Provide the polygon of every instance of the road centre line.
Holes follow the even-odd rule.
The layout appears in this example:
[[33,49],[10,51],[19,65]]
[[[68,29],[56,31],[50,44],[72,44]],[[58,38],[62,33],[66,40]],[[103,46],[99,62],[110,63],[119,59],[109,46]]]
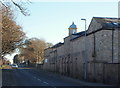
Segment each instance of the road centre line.
[[40,81],[42,81],[42,80],[36,77],[33,77],[36,79]]
[[37,80],[41,81],[43,80],[39,79]]
[[[37,78],[38,77],[33,77],[36,79],[37,79],[37,80],[42,81],[42,80],[38,78],[38,79]],[[48,84],[50,84],[44,81],[43,82],[43,83]]]
[[48,84],[50,83],[44,82],[42,83]]

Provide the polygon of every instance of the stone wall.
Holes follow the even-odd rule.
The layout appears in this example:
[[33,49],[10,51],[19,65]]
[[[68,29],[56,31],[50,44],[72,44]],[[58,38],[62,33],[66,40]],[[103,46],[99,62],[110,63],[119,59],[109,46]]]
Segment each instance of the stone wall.
[[[87,32],[87,36],[86,37],[83,35],[80,37],[76,38],[74,37],[76,36],[69,36],[65,38],[64,39],[64,44],[58,47],[45,50],[45,58],[49,59],[48,60],[48,62],[43,64],[43,69],[50,71],[51,71],[64,75],[80,79],[84,79],[85,73],[86,70],[87,72],[87,80],[97,82],[106,83],[119,84],[120,82],[120,71],[119,67],[120,59],[120,30],[116,28],[117,29],[100,29],[101,27],[101,25],[93,19],[93,20]],[[87,62],[87,68],[85,68],[85,62]],[[74,38],[76,39],[72,39],[72,38]],[[110,81],[109,79],[110,77]],[[97,30],[98,29],[100,30]]]
[[119,55],[120,56],[119,48],[120,50],[120,30],[118,28],[114,30],[113,33],[113,63],[120,63],[119,59],[120,61],[120,59]]
[[106,62],[112,62],[112,46],[113,48],[112,44],[112,40],[113,42],[112,37],[112,30],[102,30],[100,31],[95,33],[95,49],[96,55],[95,59],[99,61]]
[[[118,61],[120,64],[120,28],[116,29],[118,30]],[[120,3],[120,2],[119,1],[119,3]]]
[[71,63],[71,70],[70,71],[72,72],[70,72],[72,76],[76,78],[83,79],[83,69],[84,59],[82,58],[85,58],[85,37],[83,36],[79,38],[71,41],[71,48],[70,52],[71,50],[70,56],[71,54],[70,59],[71,57],[70,61],[71,59],[70,63],[71,61],[70,65]]
[[91,62],[90,64],[89,62],[88,75],[88,79],[89,81],[102,83],[109,84],[120,84],[120,78],[119,80],[120,75],[119,72],[120,68],[119,70],[120,64],[118,64],[110,63],[112,64],[108,63],[95,63]]

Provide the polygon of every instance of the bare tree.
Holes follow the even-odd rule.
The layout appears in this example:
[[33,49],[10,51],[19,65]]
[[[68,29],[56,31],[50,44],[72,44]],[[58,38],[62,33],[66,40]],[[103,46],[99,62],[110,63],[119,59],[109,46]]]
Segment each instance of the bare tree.
[[12,0],[0,0],[0,56],[3,55],[13,52],[15,49],[21,42],[25,36],[25,33],[20,29],[22,29],[21,26],[17,25],[17,24],[14,20],[14,16],[15,18],[14,12],[16,9],[16,7],[18,11],[19,10],[23,15],[28,16],[29,14],[27,9],[26,7],[28,3],[29,5],[30,1],[28,0],[22,0],[18,1]]
[[5,8],[3,5],[2,10],[0,13],[1,15],[2,13],[2,24],[1,22],[2,26],[1,32],[2,42],[2,55],[5,55],[10,53],[13,52],[24,38],[25,37],[25,33],[20,29],[22,29],[21,26],[17,25],[17,23],[13,20],[14,16],[13,12],[8,8]]
[[[28,16],[30,15],[28,9],[27,9],[27,4],[30,4],[31,2],[29,0],[19,0],[18,2],[17,0],[0,0],[0,2],[3,6],[7,8],[12,8],[12,9],[14,8],[17,7],[18,10],[20,11],[23,15]],[[14,10],[16,10],[15,8]],[[13,8],[12,7],[13,7]]]
[[[47,43],[43,40],[37,38],[33,38],[26,40],[26,41],[24,45],[25,46],[20,49],[22,55],[25,55],[24,58],[25,56],[25,59],[31,60],[31,62],[39,63],[43,61],[44,59],[44,50],[47,46],[48,48],[48,43]],[[51,44],[50,42],[49,44]]]

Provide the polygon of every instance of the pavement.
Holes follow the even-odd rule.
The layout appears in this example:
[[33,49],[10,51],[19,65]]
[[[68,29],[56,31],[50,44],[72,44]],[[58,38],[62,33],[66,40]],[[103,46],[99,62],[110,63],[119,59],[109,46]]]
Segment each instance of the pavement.
[[92,83],[79,80],[64,76],[58,74],[54,74],[54,73],[41,70],[37,70],[32,68],[20,68],[18,69],[3,69],[2,72],[2,86],[4,87],[8,86],[6,87],[10,86],[8,87],[13,86],[10,88],[13,88],[17,86],[18,88],[18,86],[22,88],[24,87],[33,88],[39,87],[40,88],[44,88],[42,87],[47,88],[45,87],[50,88],[55,88],[59,87],[64,88],[62,87],[66,88],[70,87],[71,88],[79,88],[77,87],[81,88],[90,87],[94,88],[92,87],[96,88],[100,87],[105,88],[117,88],[119,87],[108,85],[107,85],[99,83]]
[[0,65],[0,69],[11,69],[13,68],[9,65],[2,65],[1,67]]

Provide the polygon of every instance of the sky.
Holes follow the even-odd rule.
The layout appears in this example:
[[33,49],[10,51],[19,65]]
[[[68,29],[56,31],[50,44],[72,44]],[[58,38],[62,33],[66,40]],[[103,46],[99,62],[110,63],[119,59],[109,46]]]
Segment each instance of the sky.
[[[23,30],[26,34],[28,38],[36,37],[40,39],[44,39],[47,43],[48,42],[55,44],[59,42],[63,42],[64,37],[68,36],[68,29],[69,27],[72,23],[73,22],[77,25],[78,31],[78,32],[86,30],[85,29],[85,22],[80,18],[85,18],[87,21],[87,29],[91,21],[92,17],[118,17],[118,2],[114,0],[115,1],[111,0],[107,1],[104,0],[100,2],[93,0],[88,2],[87,0],[83,1],[79,1],[75,0],[76,1],[70,0],[66,0],[66,3],[64,0],[60,1],[50,0],[49,2],[46,0],[44,0],[44,2],[41,0],[35,0],[33,3],[33,0],[32,1],[32,3],[28,5],[27,6],[28,11],[29,9],[30,16],[24,16],[19,12],[16,13],[16,18],[17,23],[23,27]],[[10,56],[11,60],[16,53],[15,53]]]
[[67,36],[68,36],[68,28],[72,23],[73,22],[77,25],[78,29],[78,32],[82,31],[86,28],[83,27],[85,26],[84,21],[81,20],[81,18],[85,18],[87,21],[87,25],[88,27],[93,16],[94,17],[118,17],[118,3],[116,2],[33,2],[27,7],[29,11],[29,13],[32,15],[28,16],[23,16],[23,15],[18,13],[17,16],[17,20],[18,24],[22,26],[23,27],[23,31],[26,33],[29,38],[34,37],[35,37],[46,40],[47,42],[51,42],[51,43],[55,44],[59,42],[63,42],[63,38]]

